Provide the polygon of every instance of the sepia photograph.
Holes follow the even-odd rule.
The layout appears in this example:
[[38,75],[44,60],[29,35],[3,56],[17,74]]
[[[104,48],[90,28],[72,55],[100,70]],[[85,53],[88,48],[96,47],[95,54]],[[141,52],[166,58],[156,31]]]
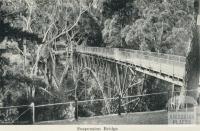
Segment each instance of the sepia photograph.
[[[118,125],[177,125],[181,126],[190,125],[200,125],[200,119],[200,10],[200,0],[0,0],[0,126],[21,125],[67,125],[75,126],[77,131],[118,131]],[[80,125],[99,125],[92,128],[86,126],[82,127]]]

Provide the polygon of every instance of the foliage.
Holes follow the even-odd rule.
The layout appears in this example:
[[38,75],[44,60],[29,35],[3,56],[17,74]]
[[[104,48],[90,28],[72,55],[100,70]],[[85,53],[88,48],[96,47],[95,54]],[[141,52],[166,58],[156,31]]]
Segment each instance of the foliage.
[[103,41],[101,31],[101,27],[99,26],[97,22],[89,12],[87,12],[83,14],[81,19],[80,20],[78,28],[79,28],[79,32],[77,36],[75,37],[81,40],[78,41],[80,41],[79,44],[81,44],[85,42],[86,45],[91,46],[101,46],[103,45]]
[[[76,84],[71,69],[65,78],[68,79],[59,85],[59,79],[64,73],[57,68],[67,68],[59,66],[57,57],[54,53],[58,50],[56,43],[64,43],[65,48],[73,43],[82,44],[86,46],[102,46],[124,48],[128,48],[132,49],[173,54],[185,56],[187,54],[188,46],[192,38],[191,28],[194,24],[193,11],[193,1],[187,0],[103,0],[99,1],[91,0],[86,1],[78,0],[4,0],[0,0],[0,46],[14,40],[17,44],[11,49],[7,48],[0,51],[0,98],[5,106],[24,104],[30,104],[31,100],[38,104],[44,104],[74,100],[74,93],[65,93],[73,88]],[[86,78],[85,73],[81,78],[82,84],[79,80],[77,93],[80,100],[101,98],[102,94],[97,87],[94,78]],[[167,97],[153,96],[151,97],[142,99],[135,111],[141,111],[163,109]],[[63,119],[62,111],[69,107],[63,106],[49,107],[36,110],[38,120]],[[163,87],[169,87],[169,84],[148,76],[143,87],[149,93],[166,91]],[[99,115],[104,114],[105,110],[102,103],[90,103],[81,106],[79,113],[88,113],[84,116]],[[12,63],[4,57],[5,52],[9,52],[13,55],[17,53],[21,58],[19,63]],[[86,87],[86,93],[87,97],[82,96]],[[99,107],[98,109],[91,111],[94,107]],[[29,119],[27,114],[23,119]],[[21,109],[19,113],[23,112],[26,109]],[[160,99],[164,102],[159,102]],[[46,116],[50,116],[48,119]],[[87,110],[89,107],[90,111]],[[53,112],[56,114],[51,114]]]
[[[187,49],[192,37],[191,28],[194,22],[193,17],[193,2],[186,0],[179,1],[169,0],[164,0],[144,1],[134,0],[120,1],[114,2],[111,0],[103,1],[102,14],[105,17],[104,28],[102,32],[104,40],[107,46],[128,48],[153,51],[154,52],[160,52],[181,55],[186,55]],[[127,20],[124,18],[133,18]],[[104,11],[108,13],[109,14],[104,14]],[[178,51],[182,50],[182,52]]]

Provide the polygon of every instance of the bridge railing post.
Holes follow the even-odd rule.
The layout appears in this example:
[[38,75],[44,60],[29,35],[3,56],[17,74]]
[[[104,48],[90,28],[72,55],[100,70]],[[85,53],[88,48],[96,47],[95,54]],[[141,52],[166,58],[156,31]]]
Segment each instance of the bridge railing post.
[[179,64],[181,64],[181,56],[179,56]]
[[161,60],[162,59],[158,58],[159,59],[159,63],[160,73],[162,73],[162,66],[161,68],[162,64],[161,66]]

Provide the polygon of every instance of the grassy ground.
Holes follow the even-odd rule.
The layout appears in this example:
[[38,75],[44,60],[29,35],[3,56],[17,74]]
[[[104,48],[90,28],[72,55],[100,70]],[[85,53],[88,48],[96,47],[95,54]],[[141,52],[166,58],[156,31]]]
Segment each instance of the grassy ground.
[[56,121],[52,121],[37,123],[36,124],[46,125],[50,124],[51,125],[73,125],[84,124],[88,124],[93,125],[91,124],[98,125],[109,125],[109,124],[113,125],[117,125],[138,124],[167,124],[168,122],[167,111],[156,111],[154,112],[143,112],[133,113],[123,114],[120,116],[116,115],[102,116],[86,118],[79,118],[79,120],[77,121],[62,120]]

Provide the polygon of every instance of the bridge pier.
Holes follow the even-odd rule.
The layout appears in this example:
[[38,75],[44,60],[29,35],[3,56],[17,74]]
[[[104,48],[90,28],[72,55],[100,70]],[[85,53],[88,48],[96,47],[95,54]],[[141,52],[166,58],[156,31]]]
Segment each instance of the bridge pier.
[[[116,96],[120,95],[122,99],[122,106],[124,103],[123,109],[126,113],[128,110],[129,105],[127,104],[126,106],[126,102],[127,103],[133,99],[126,98],[122,98],[129,95],[133,96],[138,94],[138,91],[140,91],[139,94],[141,94],[141,89],[137,89],[137,88],[141,88],[142,78],[143,80],[143,75],[139,75],[137,74],[142,74],[135,71],[135,67],[124,63],[119,63],[115,61],[104,59],[101,57],[90,55],[78,53],[75,53],[74,58],[73,57],[75,68],[76,74],[83,73],[84,78],[83,78],[85,83],[87,83],[87,81],[84,76],[87,76],[91,78],[89,79],[95,79],[102,87],[102,89],[99,88],[103,94],[102,95],[105,100],[105,104],[106,103],[112,108],[111,104],[108,104],[113,102],[113,100],[106,100],[109,98],[118,97]],[[84,87],[85,92],[86,94],[87,89],[91,87]],[[90,72],[83,72],[83,70],[87,70]]]

